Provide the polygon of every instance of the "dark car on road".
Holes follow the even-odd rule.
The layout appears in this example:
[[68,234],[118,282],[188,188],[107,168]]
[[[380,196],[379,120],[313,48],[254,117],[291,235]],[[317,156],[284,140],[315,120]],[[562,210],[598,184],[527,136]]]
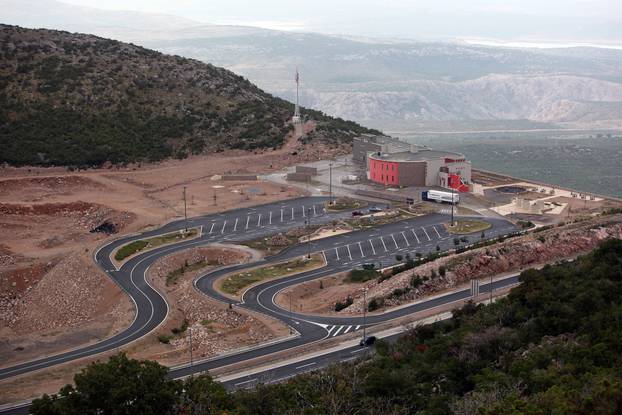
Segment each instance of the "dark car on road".
[[352,214],[352,216],[363,216],[364,214],[363,212],[359,211],[353,211]]
[[376,341],[376,337],[374,336],[367,336],[363,338],[360,341],[359,345],[362,347],[372,346],[375,342]]
[[369,208],[369,212],[371,213],[375,213],[382,212],[382,208],[375,206],[373,206]]

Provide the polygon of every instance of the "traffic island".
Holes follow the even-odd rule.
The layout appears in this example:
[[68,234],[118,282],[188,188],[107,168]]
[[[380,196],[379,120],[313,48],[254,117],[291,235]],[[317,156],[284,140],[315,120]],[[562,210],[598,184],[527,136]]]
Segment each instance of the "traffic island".
[[186,230],[182,230],[133,241],[123,245],[114,251],[113,255],[111,255],[117,265],[119,265],[135,255],[158,247],[196,238],[201,234],[199,226]]
[[453,226],[446,224],[445,227],[448,232],[452,234],[461,235],[465,235],[485,231],[493,226],[489,223],[481,220],[469,219],[461,219],[455,221]]
[[239,299],[243,296],[244,292],[253,286],[262,282],[285,277],[324,267],[326,264],[324,257],[321,253],[314,253],[309,259],[305,256],[296,258],[289,261],[250,269],[240,272],[223,276],[215,282],[214,287],[224,295],[232,298]]

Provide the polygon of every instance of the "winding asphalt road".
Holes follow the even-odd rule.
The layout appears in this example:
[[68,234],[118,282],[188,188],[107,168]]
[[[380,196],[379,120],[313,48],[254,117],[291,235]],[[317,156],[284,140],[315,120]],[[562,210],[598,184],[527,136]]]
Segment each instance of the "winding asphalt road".
[[[352,269],[364,263],[373,263],[385,267],[396,263],[395,256],[409,254],[414,258],[418,252],[422,255],[439,250],[443,251],[454,248],[454,237],[446,232],[443,224],[449,221],[448,215],[431,214],[297,245],[258,262],[222,268],[202,276],[195,281],[197,289],[218,300],[277,318],[295,329],[297,336],[240,352],[218,357],[189,366],[172,369],[169,376],[176,378],[236,363],[362,329],[364,323],[367,327],[430,308],[467,298],[471,295],[468,289],[379,314],[369,314],[364,322],[362,317],[318,316],[298,313],[280,308],[274,300],[279,292],[291,285],[313,280],[342,271]],[[0,369],[0,380],[123,347],[153,331],[166,319],[169,307],[164,298],[146,281],[146,274],[150,266],[161,257],[190,248],[215,243],[232,243],[253,240],[303,225],[308,221],[313,224],[324,224],[338,218],[351,217],[351,212],[326,212],[323,206],[328,197],[307,197],[229,211],[170,223],[160,228],[137,235],[129,235],[105,244],[94,253],[94,260],[135,301],[136,317],[127,329],[100,342],[55,355]],[[325,267],[286,278],[262,283],[247,290],[239,303],[222,295],[213,288],[214,282],[224,274],[259,265],[283,261],[304,255],[310,252],[323,252],[327,263]],[[116,249],[129,242],[182,229],[186,227],[199,227],[201,233],[197,238],[150,250],[133,257],[117,269],[111,258]],[[485,232],[485,238],[492,238],[517,231],[510,222],[495,218],[485,218],[493,226]],[[516,283],[511,278],[495,283],[495,288]],[[480,233],[468,236],[469,242],[480,241]],[[482,284],[481,293],[490,290],[489,284]]]

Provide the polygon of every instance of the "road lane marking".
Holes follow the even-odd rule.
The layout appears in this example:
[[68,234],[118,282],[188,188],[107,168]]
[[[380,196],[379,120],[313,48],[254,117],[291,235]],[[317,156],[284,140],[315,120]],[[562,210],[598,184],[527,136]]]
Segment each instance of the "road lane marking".
[[246,381],[235,383],[234,386],[237,386],[252,382],[257,381],[257,378],[254,378]]
[[433,228],[437,234],[439,239],[441,238],[441,236],[438,231],[436,227],[437,226],[433,226]]
[[331,333],[333,329],[334,329],[338,326],[330,326],[330,329],[327,330],[328,332],[329,337]]
[[283,222],[283,209],[280,209],[280,221]]
[[212,223],[209,233],[210,235],[213,231],[213,229],[215,225],[215,223]]
[[226,226],[227,221],[225,220],[223,224],[222,231],[221,229],[221,234],[223,234]]
[[364,258],[365,256],[363,252],[362,246],[360,241],[359,240],[358,245],[361,253],[361,257]]
[[353,326],[348,326],[344,332],[342,333],[345,334],[349,332],[352,327]]
[[385,252],[388,252],[388,250],[384,241],[382,237],[380,237],[380,238],[385,250]]
[[238,222],[238,218],[236,218],[234,225],[233,232],[236,232]]
[[337,330],[332,334],[332,337],[334,337],[338,335],[344,327],[345,326],[339,326]]
[[340,260],[340,258],[338,252],[338,248],[335,248],[336,255],[336,259],[339,260]]
[[355,331],[359,329],[361,326],[359,325],[357,325],[355,329]]
[[305,209],[304,205],[301,206],[302,210],[302,216],[303,218],[306,217],[305,213]]
[[354,350],[350,352],[351,354],[358,353],[366,351],[366,349],[365,348],[361,348],[361,349]]
[[291,210],[291,219],[293,222],[294,218],[294,207],[292,207]]
[[352,261],[353,260],[349,246],[349,244],[347,245],[346,246],[350,260]]
[[392,238],[394,243],[396,247],[396,249],[399,249],[399,247],[395,239],[393,234],[391,234],[391,238]]
[[424,227],[421,227],[421,228],[424,232],[426,236],[428,239],[428,241],[431,241],[431,239]]
[[407,238],[406,237],[405,233],[403,230],[401,233],[403,237],[404,238],[407,245],[408,246],[410,246],[410,244]]
[[411,228],[411,232],[412,232],[416,239],[418,244],[420,244],[421,243],[414,230],[414,229]]
[[370,238],[369,240],[368,240],[371,246],[373,253],[373,255],[376,255],[376,252],[372,242]]
[[248,229],[249,227],[250,216],[247,216],[246,226],[245,229]]
[[258,218],[257,227],[260,227],[261,225],[261,216],[263,215],[259,214]]
[[316,362],[313,362],[299,366],[295,367],[296,371],[297,370],[307,367],[311,366],[316,364]]
[[269,223],[271,226],[272,222],[272,211],[270,211],[269,214]]

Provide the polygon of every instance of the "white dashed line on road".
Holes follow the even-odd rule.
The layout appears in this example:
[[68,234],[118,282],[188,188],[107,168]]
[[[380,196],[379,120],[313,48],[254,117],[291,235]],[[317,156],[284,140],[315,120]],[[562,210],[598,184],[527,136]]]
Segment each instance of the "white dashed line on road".
[[295,367],[296,371],[297,370],[311,366],[316,364],[316,362],[313,362],[299,366]]

